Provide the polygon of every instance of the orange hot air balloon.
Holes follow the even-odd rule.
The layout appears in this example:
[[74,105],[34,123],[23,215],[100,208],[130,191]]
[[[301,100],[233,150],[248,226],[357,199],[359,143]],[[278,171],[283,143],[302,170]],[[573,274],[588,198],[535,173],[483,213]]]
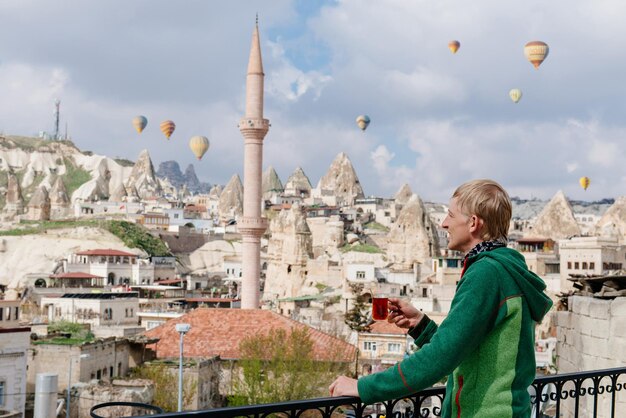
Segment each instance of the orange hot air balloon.
[[448,43],[448,47],[453,54],[455,54],[458,50],[460,47],[460,42],[456,40],[453,40]]
[[206,137],[202,136],[194,136],[190,139],[189,146],[190,148],[197,158],[199,161],[209,148],[209,141]]
[[548,55],[549,51],[549,46],[545,43],[541,41],[531,41],[526,44],[524,48],[524,53],[526,57],[533,65],[537,69],[545,59]]
[[160,125],[160,129],[162,132],[167,138],[169,140],[170,136],[171,136],[175,129],[175,124],[174,122],[170,120],[165,120],[167,121],[163,121]]
[[141,133],[147,125],[147,118],[144,116],[140,115],[133,118],[132,123],[134,127],[137,131],[139,133]]
[[579,183],[584,190],[585,190],[589,187],[590,183],[590,179],[589,178],[585,176],[586,177],[582,177],[579,179]]

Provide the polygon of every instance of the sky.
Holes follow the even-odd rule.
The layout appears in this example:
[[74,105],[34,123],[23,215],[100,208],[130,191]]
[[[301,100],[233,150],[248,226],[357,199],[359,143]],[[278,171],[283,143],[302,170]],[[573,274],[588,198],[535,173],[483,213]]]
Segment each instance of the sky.
[[[445,202],[460,183],[475,178],[491,178],[501,183],[513,197],[548,199],[560,190],[575,201],[614,198],[626,194],[626,50],[626,2],[619,0],[475,0],[471,2],[444,0],[343,0],[339,1],[147,0],[1,0],[0,5],[0,134],[32,136],[54,131],[54,100],[61,100],[60,126],[81,150],[135,161],[142,149],[148,149],[156,169],[161,162],[175,159],[183,170],[192,163],[200,180],[224,185],[234,173],[243,178],[243,139],[237,125],[245,111],[245,84],[251,37],[258,12],[265,79],[265,115],[272,125],[264,141],[264,169],[271,165],[284,183],[297,167],[302,167],[314,187],[340,152],[348,154],[367,196],[392,197],[405,182],[424,200]],[[550,53],[537,71],[525,58],[522,47],[533,39],[549,43]],[[201,161],[196,161],[187,144],[194,134],[209,137],[210,149]],[[176,130],[169,141],[159,132],[159,123],[167,118],[176,122]],[[148,125],[140,136],[130,122],[136,114],[148,117]],[[367,131],[361,131],[354,120],[363,113],[372,119]],[[515,105],[508,96],[512,87],[521,89],[524,97]],[[455,55],[448,50],[447,42],[456,39],[462,45]],[[586,192],[577,182],[582,175],[592,179]]]

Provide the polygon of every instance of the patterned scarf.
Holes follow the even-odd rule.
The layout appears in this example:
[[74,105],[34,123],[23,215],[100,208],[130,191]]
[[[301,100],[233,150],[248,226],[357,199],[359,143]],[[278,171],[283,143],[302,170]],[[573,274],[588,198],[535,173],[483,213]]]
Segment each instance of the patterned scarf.
[[465,257],[464,262],[468,258],[476,255],[482,252],[489,251],[498,248],[505,247],[506,243],[501,240],[495,239],[497,240],[484,241],[478,244],[469,251]]

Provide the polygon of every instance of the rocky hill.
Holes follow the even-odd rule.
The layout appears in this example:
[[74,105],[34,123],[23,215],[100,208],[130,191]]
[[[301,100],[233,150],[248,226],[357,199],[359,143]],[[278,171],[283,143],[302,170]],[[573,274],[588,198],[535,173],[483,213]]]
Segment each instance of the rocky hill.
[[178,189],[181,189],[184,185],[191,193],[208,193],[211,188],[211,184],[206,182],[200,182],[196,174],[193,164],[188,165],[184,173],[183,174],[178,163],[173,160],[169,160],[160,163],[157,171],[156,172],[157,177],[168,180],[172,185]]

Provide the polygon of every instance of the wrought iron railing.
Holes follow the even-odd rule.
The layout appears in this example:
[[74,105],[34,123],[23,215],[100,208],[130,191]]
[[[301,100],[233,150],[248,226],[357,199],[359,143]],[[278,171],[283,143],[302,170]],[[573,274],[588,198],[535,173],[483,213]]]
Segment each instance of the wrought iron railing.
[[[401,399],[396,399],[372,405],[364,405],[357,397],[323,398],[268,404],[221,408],[154,415],[150,418],[182,417],[189,418],[234,418],[239,417],[262,418],[324,418],[357,417],[377,418],[384,416],[388,418],[402,418],[435,417],[441,415],[441,403],[445,395],[445,387],[433,387]],[[626,417],[626,367],[537,377],[529,389],[531,396],[532,418],[568,417],[579,418],[593,417],[602,418],[615,418]]]

